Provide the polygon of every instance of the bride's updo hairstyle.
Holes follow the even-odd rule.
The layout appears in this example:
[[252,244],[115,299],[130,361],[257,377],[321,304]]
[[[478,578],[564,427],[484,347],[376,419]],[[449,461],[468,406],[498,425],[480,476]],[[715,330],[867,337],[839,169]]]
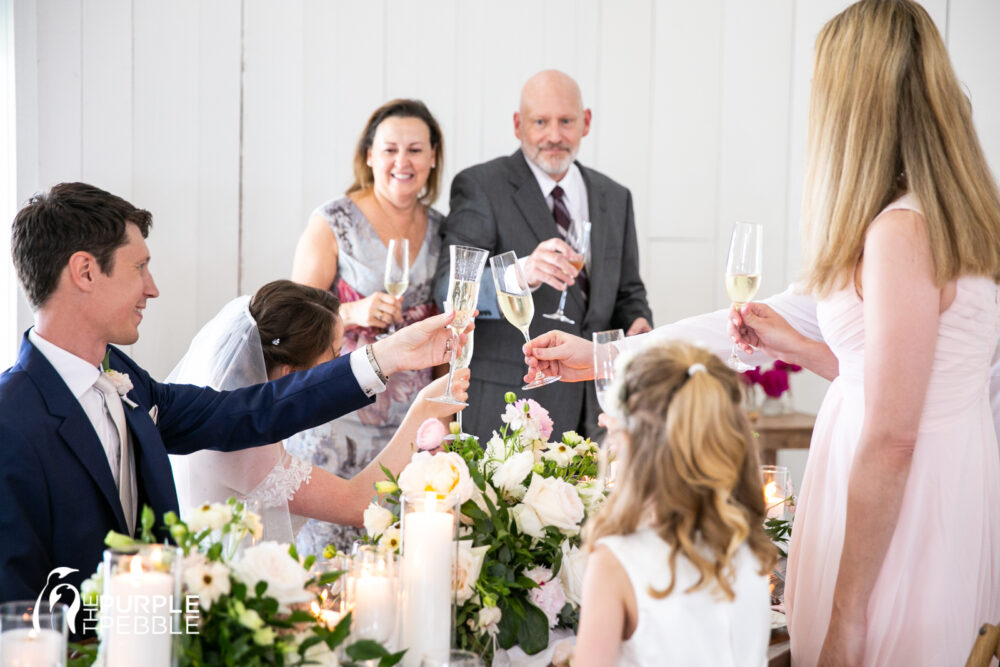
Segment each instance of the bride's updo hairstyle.
[[260,288],[250,300],[249,311],[258,327],[267,374],[270,378],[274,369],[286,364],[294,369],[309,368],[330,346],[333,339],[340,303],[337,297],[328,291],[300,284],[287,280],[279,280],[267,284]]
[[[603,507],[585,529],[586,543],[592,545],[603,536],[628,534],[650,527],[670,546],[669,563],[673,574],[679,552],[700,572],[700,580],[686,592],[715,587],[727,600],[735,599],[732,585],[735,575],[732,560],[744,541],[760,562],[762,575],[770,571],[776,560],[776,551],[763,529],[766,512],[757,455],[747,417],[741,408],[742,386],[736,374],[705,349],[678,340],[649,347],[619,367],[615,388],[616,404],[615,424],[608,436],[618,442],[618,463],[614,490]],[[648,590],[653,598],[663,598],[674,592],[674,574],[664,590]]]

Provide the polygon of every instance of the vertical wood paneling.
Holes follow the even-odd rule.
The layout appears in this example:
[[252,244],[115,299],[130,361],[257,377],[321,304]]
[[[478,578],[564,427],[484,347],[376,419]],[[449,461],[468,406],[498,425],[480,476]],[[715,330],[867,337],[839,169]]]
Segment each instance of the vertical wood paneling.
[[[652,195],[650,200],[648,228],[650,236],[715,240],[719,180],[717,174],[720,146],[719,130],[721,109],[722,0],[714,0],[697,3],[659,3],[655,5],[653,56],[653,91],[650,139],[651,151],[649,171]],[[699,62],[699,67],[692,67],[691,62]]]
[[647,242],[651,261],[643,267],[643,273],[648,292],[654,320],[659,325],[708,311],[715,297],[713,280],[705,279],[707,273],[718,264],[715,240],[672,241],[653,239]]
[[786,207],[784,198],[787,179],[788,135],[792,31],[792,6],[790,0],[776,0],[750,4],[726,0],[723,33],[721,148],[719,171],[719,250],[716,261],[717,306],[723,306],[728,302],[721,281],[732,223],[739,221],[762,223],[766,231],[761,296],[780,291],[786,283],[785,265]]
[[997,67],[1000,62],[1000,42],[995,35],[1000,23],[1000,3],[990,0],[951,0],[948,44],[955,69],[971,100],[973,116],[982,146],[995,178],[1000,177],[1000,95],[1000,77],[997,73]]
[[215,254],[215,249],[204,244],[198,218],[199,182],[199,74],[200,70],[198,2],[194,0],[161,3],[154,0],[136,0],[134,7],[134,30],[133,203],[153,212],[153,227],[148,242],[152,256],[151,269],[161,291],[160,298],[149,303],[139,341],[132,350],[154,375],[165,376],[183,353],[190,338],[200,325],[197,303],[215,287],[196,270],[200,253]]
[[[651,37],[652,3],[648,0],[604,1],[601,6],[601,23],[600,60],[597,95],[595,99],[591,142],[596,144],[594,166],[618,182],[626,185],[632,192],[638,234],[642,239],[649,235],[649,165],[651,156],[649,145],[651,91],[650,92],[652,50]],[[640,267],[649,267],[648,246],[640,246]]]
[[82,30],[82,179],[128,199],[132,193],[132,15],[131,0],[91,0],[83,5]]
[[[447,150],[446,166],[452,176],[471,164],[482,161],[484,138],[483,116],[484,112],[484,91],[493,84],[484,81],[483,71],[485,55],[481,48],[481,35],[478,27],[484,25],[487,6],[482,2],[458,2],[456,32],[454,36],[457,56],[454,65],[454,86],[457,93],[454,102],[453,130],[450,135],[444,136]],[[449,211],[450,179],[443,179],[441,194],[436,205],[437,210],[444,212]],[[495,133],[506,132],[497,127]]]
[[296,240],[303,223],[303,141],[306,134],[304,120],[304,6],[298,3],[276,3],[263,0],[245,0],[243,114],[242,291],[251,294],[264,284],[277,278],[288,276]]
[[82,69],[81,65],[82,45],[82,10],[80,0],[68,0],[60,3],[39,2],[35,6],[37,17],[37,68],[39,84],[37,89],[38,109],[38,178],[40,187],[47,187],[63,181],[79,180],[82,174]]

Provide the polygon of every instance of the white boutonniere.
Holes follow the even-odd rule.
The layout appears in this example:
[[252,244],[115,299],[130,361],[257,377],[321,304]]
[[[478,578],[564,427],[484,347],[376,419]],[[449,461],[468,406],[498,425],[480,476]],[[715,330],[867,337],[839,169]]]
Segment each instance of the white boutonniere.
[[112,383],[123,402],[131,408],[135,408],[139,405],[127,397],[127,393],[134,388],[128,374],[111,369],[109,365],[109,351],[102,362],[103,375]]

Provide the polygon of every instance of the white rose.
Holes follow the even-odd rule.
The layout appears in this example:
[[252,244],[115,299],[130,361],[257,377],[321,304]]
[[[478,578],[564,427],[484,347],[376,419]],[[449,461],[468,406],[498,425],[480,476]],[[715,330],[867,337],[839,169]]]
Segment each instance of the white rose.
[[535,473],[532,478],[522,503],[531,508],[544,526],[554,526],[567,535],[573,535],[579,532],[579,525],[584,517],[584,506],[574,487],[562,479],[541,477]]
[[207,560],[204,556],[199,554],[184,559],[183,579],[186,590],[191,594],[197,596],[200,607],[208,611],[221,595],[229,594],[231,589],[229,573],[229,569],[221,563]]
[[575,488],[582,502],[588,515],[593,513],[604,502],[605,498],[603,486],[598,480],[591,480],[578,483]]
[[265,595],[275,598],[279,604],[279,610],[283,613],[290,613],[290,605],[311,600],[315,597],[304,588],[311,575],[294,559],[288,554],[288,546],[267,540],[257,545],[247,548],[240,559],[233,567],[233,575],[247,586],[249,591],[253,591],[258,582],[264,581],[268,584]]
[[484,448],[484,456],[480,463],[480,471],[485,475],[491,475],[494,471],[507,457],[507,450],[506,443],[494,430],[493,435]]
[[559,467],[565,467],[569,465],[576,453],[573,448],[561,442],[548,445],[548,449],[542,454],[542,459],[552,461]]
[[426,451],[420,451],[413,455],[411,461],[399,475],[398,484],[404,496],[414,499],[423,498],[426,492],[432,491],[444,498],[446,506],[455,505],[459,507],[472,497],[476,487],[470,476],[467,465],[460,455],[454,452],[440,453],[433,455]]
[[192,510],[190,517],[187,521],[188,529],[193,533],[199,533],[205,530],[219,530],[233,519],[232,509],[228,504],[220,503],[206,503]]
[[457,603],[462,604],[471,598],[475,592],[474,586],[480,575],[485,556],[489,549],[488,545],[472,548],[470,540],[460,540],[458,544],[457,565],[453,571],[453,586]]
[[373,502],[364,510],[363,517],[363,524],[367,534],[371,538],[375,538],[382,534],[396,520],[391,511]]
[[564,541],[562,545],[563,556],[559,574],[559,578],[563,586],[567,599],[575,606],[579,606],[581,602],[584,576],[587,562],[588,554],[577,547],[569,547],[568,541]]
[[513,455],[497,467],[492,476],[492,482],[498,489],[509,491],[515,487],[521,485],[531,472],[534,465],[534,457],[531,451],[522,451]]
[[510,512],[518,529],[522,534],[537,538],[543,538],[545,535],[544,526],[535,511],[524,503],[521,503],[511,508]]
[[499,631],[498,625],[502,617],[502,611],[497,607],[484,607],[479,610],[475,624],[475,629],[485,631],[488,635],[492,636],[496,635]]

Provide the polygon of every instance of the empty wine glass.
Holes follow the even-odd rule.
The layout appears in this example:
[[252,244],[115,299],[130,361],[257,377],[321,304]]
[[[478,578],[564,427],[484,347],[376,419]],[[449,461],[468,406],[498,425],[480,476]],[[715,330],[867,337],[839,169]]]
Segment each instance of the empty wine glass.
[[[390,239],[388,244],[384,277],[384,287],[387,293],[394,297],[397,301],[401,299],[409,284],[409,277],[410,263],[408,238]],[[396,332],[396,323],[392,320],[386,334],[376,338]]]
[[[534,312],[532,293],[516,255],[512,250],[490,258],[490,262],[500,309],[507,321],[520,330],[526,343],[530,342],[529,328]],[[545,376],[539,368],[533,381],[523,386],[522,389],[527,390],[537,388],[560,380],[561,376]]]
[[[726,290],[735,307],[739,309],[754,298],[760,285],[762,262],[762,226],[758,224],[736,222],[733,227],[725,277]],[[739,372],[750,370],[755,367],[745,363],[738,357],[736,344],[734,342],[728,363],[730,367]]]
[[610,414],[608,398],[608,393],[615,378],[615,364],[618,354],[617,342],[623,340],[624,336],[622,329],[593,332],[594,377],[595,387],[598,402],[603,412]]
[[[571,259],[570,262],[578,272],[584,268],[585,258],[589,251],[590,245],[591,222],[572,220],[565,241],[579,256],[579,260]],[[568,288],[563,290],[558,309],[555,313],[543,314],[543,317],[560,321],[570,324],[575,324],[575,321],[564,314],[564,310]]]
[[[449,326],[457,341],[458,337],[472,321],[477,305],[480,282],[488,252],[478,248],[464,246],[452,245],[450,249],[451,269],[447,300],[445,304],[446,313],[454,312],[455,316]],[[426,400],[454,405],[467,406],[465,402],[457,400],[452,394],[452,383],[458,355],[453,350],[450,366],[446,391],[443,396],[427,398]]]

